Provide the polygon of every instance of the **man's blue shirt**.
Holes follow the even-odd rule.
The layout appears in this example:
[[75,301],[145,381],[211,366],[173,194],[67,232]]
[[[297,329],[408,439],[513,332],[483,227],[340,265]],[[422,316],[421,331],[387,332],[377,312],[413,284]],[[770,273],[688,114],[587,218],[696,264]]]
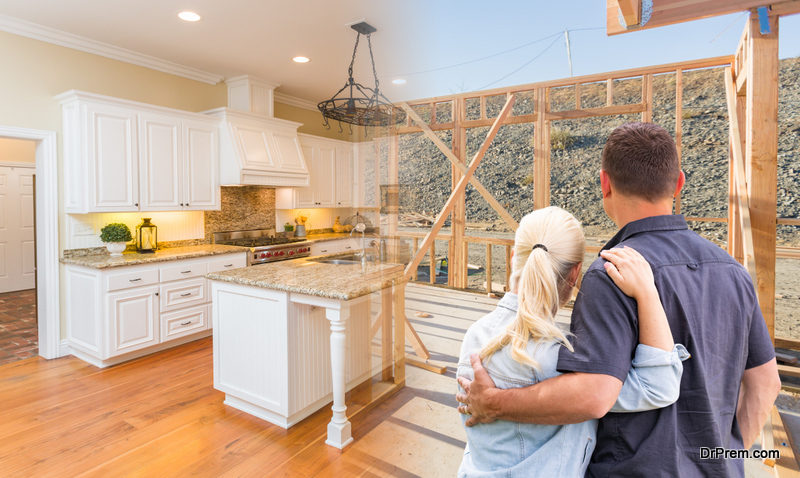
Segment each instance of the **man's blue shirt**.
[[[627,224],[603,248],[629,246],[641,253],[652,266],[656,285],[676,343],[683,343],[693,356],[685,362],[679,400],[671,406],[653,411],[623,414],[609,412],[599,423],[596,448],[586,476],[666,477],[723,476],[743,476],[742,460],[700,459],[700,447],[742,449],[742,439],[735,416],[741,379],[745,369],[761,365],[774,358],[774,349],[759,307],[751,279],[745,269],[722,249],[689,230],[682,215],[647,217]],[[637,303],[618,289],[603,269],[604,259],[598,258],[586,272],[572,313],[571,338],[575,351],[561,350],[558,365],[559,372],[581,372],[606,374],[625,380],[638,342]]]

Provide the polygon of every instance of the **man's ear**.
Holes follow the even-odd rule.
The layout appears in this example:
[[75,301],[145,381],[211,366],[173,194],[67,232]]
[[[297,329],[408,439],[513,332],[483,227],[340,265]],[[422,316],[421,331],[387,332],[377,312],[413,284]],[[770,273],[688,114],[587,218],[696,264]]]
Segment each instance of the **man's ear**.
[[681,169],[679,176],[673,196],[674,197],[678,197],[679,194],[681,190],[685,183],[685,175],[683,171]]
[[600,180],[601,184],[602,196],[604,198],[608,197],[611,193],[611,186],[610,179],[607,172],[601,169],[600,172]]

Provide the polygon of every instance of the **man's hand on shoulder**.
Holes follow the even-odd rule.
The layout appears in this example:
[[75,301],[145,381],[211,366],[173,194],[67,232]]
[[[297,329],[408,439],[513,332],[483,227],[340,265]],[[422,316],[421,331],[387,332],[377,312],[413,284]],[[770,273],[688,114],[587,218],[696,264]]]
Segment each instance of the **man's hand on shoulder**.
[[459,412],[470,416],[466,422],[466,426],[472,426],[479,423],[492,423],[499,414],[499,403],[496,399],[499,391],[481,362],[478,354],[471,354],[470,359],[474,374],[474,380],[471,381],[463,377],[458,377],[458,382],[466,393],[457,393],[456,398],[461,404],[458,408]]

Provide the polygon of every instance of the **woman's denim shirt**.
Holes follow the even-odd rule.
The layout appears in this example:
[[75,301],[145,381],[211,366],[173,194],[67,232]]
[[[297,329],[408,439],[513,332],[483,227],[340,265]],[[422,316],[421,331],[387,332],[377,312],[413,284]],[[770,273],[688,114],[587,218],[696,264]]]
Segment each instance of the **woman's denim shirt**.
[[[583,477],[595,446],[597,420],[565,425],[539,425],[500,420],[466,428],[468,441],[458,473],[458,477]],[[683,367],[681,362],[690,356],[683,345],[677,344],[671,352],[639,344],[629,373],[624,383],[617,401],[611,412],[633,412],[665,407],[675,402],[678,398]],[[539,363],[540,371],[511,359],[510,347],[505,347],[492,355],[484,365],[496,386],[503,389],[525,387],[560,374],[556,370],[560,344],[552,342],[539,342],[529,341],[527,352]],[[462,344],[457,374],[472,380],[474,376],[470,363],[470,355],[478,352],[493,338],[500,334],[517,316],[517,295],[508,292],[500,301],[497,308],[476,322],[468,329]]]

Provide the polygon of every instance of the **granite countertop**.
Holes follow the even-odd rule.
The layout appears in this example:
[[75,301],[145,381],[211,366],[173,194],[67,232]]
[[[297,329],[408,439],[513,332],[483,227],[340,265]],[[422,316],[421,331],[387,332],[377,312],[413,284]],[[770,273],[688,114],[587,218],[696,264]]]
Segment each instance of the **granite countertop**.
[[404,268],[403,264],[368,262],[365,271],[360,263],[352,264],[331,264],[318,262],[319,259],[333,259],[343,254],[335,254],[328,256],[320,256],[276,262],[208,274],[207,279],[229,282],[244,285],[305,294],[346,301],[360,297],[382,289],[402,280]]
[[159,250],[154,253],[125,253],[121,256],[112,257],[108,254],[96,254],[67,257],[63,257],[59,260],[65,264],[71,264],[100,269],[153,263],[232,253],[248,251],[249,248],[234,246],[211,244],[203,244],[201,245],[167,248]]

